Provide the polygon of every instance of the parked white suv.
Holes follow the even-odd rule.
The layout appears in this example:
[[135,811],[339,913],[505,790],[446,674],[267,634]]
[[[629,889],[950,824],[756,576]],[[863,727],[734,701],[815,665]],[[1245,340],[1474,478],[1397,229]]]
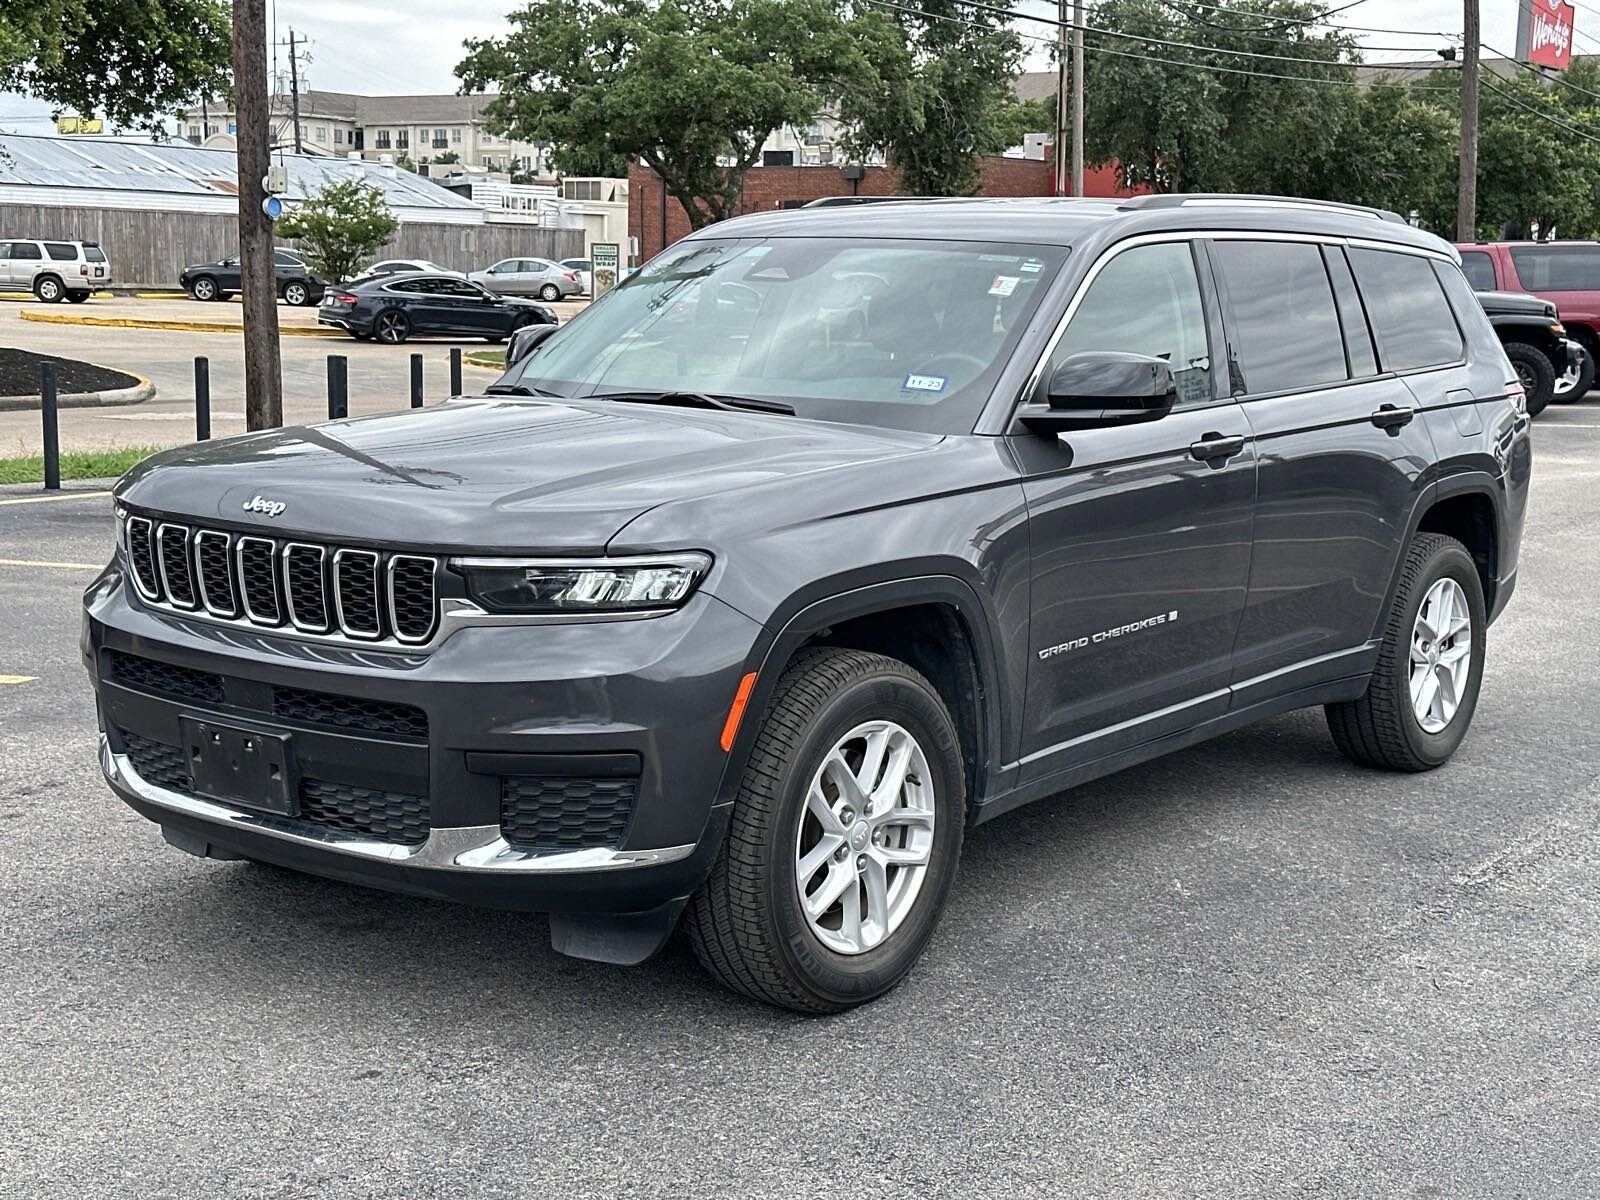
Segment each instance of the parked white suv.
[[94,291],[111,285],[112,273],[107,257],[97,243],[26,239],[22,240],[0,240],[0,288],[7,290],[29,290],[43,302],[56,303],[66,299],[78,304],[88,300]]

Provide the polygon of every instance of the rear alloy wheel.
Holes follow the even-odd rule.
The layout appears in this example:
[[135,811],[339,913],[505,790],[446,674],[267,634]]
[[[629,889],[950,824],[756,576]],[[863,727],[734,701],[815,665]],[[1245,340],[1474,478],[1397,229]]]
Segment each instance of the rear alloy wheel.
[[1512,342],[1505,345],[1505,351],[1524,390],[1526,410],[1530,417],[1539,415],[1550,402],[1554,394],[1555,384],[1555,373],[1553,365],[1543,351],[1532,345],[1520,342]]
[[833,1013],[868,1001],[894,988],[915,965],[936,925],[956,873],[965,817],[965,779],[959,742],[945,703],[927,680],[903,662],[863,651],[829,648],[803,652],[781,677],[743,777],[726,840],[706,884],[691,902],[684,924],[701,964],[729,986],[754,998],[805,1013]]
[[561,299],[561,291],[555,284],[547,284],[540,288],[539,294],[539,298],[547,302],[557,301]]
[[283,292],[283,299],[292,307],[302,307],[310,303],[310,290],[304,283],[292,282],[285,285]]
[[66,290],[60,280],[53,276],[44,276],[36,281],[34,290],[37,297],[40,301],[48,303],[59,303],[65,298]]
[[401,312],[391,310],[382,312],[378,315],[374,323],[374,335],[378,341],[390,345],[397,345],[405,342],[411,334],[411,325],[408,318]]
[[216,301],[219,297],[219,290],[215,281],[209,277],[202,276],[192,281],[190,288],[191,294],[195,300],[205,302]]
[[1570,367],[1557,383],[1555,393],[1552,398],[1552,403],[1565,404],[1576,403],[1584,398],[1595,383],[1596,368],[1595,357],[1585,346],[1579,362],[1575,367]]

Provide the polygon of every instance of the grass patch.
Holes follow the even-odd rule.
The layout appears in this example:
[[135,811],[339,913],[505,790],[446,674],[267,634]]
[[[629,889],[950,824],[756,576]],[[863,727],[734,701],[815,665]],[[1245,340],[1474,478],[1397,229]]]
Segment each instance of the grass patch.
[[[159,451],[161,447],[137,447],[120,450],[64,453],[60,456],[60,472],[62,480],[71,480],[116,477],[143,459]],[[43,456],[0,458],[0,484],[38,483],[43,481]]]
[[494,350],[475,350],[464,353],[464,360],[475,365],[497,369],[503,369],[505,364],[505,352],[502,348]]

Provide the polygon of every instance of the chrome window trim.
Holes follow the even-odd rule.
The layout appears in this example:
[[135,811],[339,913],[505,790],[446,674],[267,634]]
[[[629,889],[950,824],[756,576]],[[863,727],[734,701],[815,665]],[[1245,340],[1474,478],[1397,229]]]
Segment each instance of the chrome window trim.
[[[190,526],[170,522],[163,522],[156,527],[155,558],[165,602],[178,611],[187,612],[200,611],[202,607],[197,583],[193,574],[193,532]],[[167,574],[165,547],[165,536],[168,529],[180,530],[183,536],[183,557],[191,572],[190,582],[192,603],[186,604],[176,598]]]
[[[439,560],[435,557],[411,554],[391,554],[385,567],[389,627],[394,640],[409,646],[425,645],[432,639],[440,624],[438,585]],[[402,562],[414,562],[426,564],[431,572],[433,592],[432,617],[427,635],[420,638],[402,633],[396,612],[394,578],[397,565]]]
[[242,599],[242,592],[239,588],[237,576],[233,566],[233,536],[225,531],[209,529],[196,529],[192,538],[196,587],[202,606],[208,614],[227,620],[238,619],[241,605],[235,603],[229,611],[213,603],[206,585],[200,557],[202,541],[207,538],[221,538],[223,542],[223,552],[230,579],[234,586],[234,599]]
[[[250,535],[241,535],[236,539],[234,548],[236,573],[245,620],[252,625],[268,629],[280,629],[285,625],[284,598],[280,593],[276,548],[276,544],[273,539]],[[245,584],[244,553],[248,544],[260,544],[267,548],[275,592],[275,601],[278,605],[279,610],[275,619],[257,614],[250,602],[249,591]]]
[[[335,624],[329,593],[327,573],[327,548],[318,544],[287,541],[278,553],[278,560],[275,567],[280,573],[284,605],[289,624],[301,632],[316,633],[330,633]],[[301,620],[296,612],[289,575],[289,557],[293,550],[312,550],[318,553],[318,567],[322,574],[322,591],[325,621],[320,627],[312,623]]]
[[[383,611],[381,556],[375,551],[346,548],[341,548],[333,555],[333,593],[337,627],[347,638],[364,642],[378,642],[384,640],[382,627]],[[376,628],[370,633],[352,628],[346,617],[344,600],[340,577],[340,567],[347,557],[370,559],[373,579],[373,606]]]
[[142,524],[150,551],[151,565],[156,577],[155,581],[159,586],[161,579],[158,553],[155,541],[155,523],[151,518],[129,514],[125,520],[125,551],[128,556],[130,574],[134,581],[137,592],[142,598],[151,602],[160,602],[162,598],[158,592],[151,592],[146,589],[134,560],[132,546],[132,531],[135,524]]

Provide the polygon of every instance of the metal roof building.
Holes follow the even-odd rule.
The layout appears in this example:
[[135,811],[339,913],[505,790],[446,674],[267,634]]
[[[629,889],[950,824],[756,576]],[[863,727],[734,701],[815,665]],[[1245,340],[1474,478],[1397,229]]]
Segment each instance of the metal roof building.
[[[238,190],[234,152],[201,148],[182,141],[156,143],[114,139],[0,134],[0,204],[220,214],[236,214]],[[400,221],[476,225],[486,222],[485,208],[423,177],[385,163],[325,156],[274,154],[288,168],[289,186],[284,198],[291,206],[327,182],[355,177],[379,188]]]

